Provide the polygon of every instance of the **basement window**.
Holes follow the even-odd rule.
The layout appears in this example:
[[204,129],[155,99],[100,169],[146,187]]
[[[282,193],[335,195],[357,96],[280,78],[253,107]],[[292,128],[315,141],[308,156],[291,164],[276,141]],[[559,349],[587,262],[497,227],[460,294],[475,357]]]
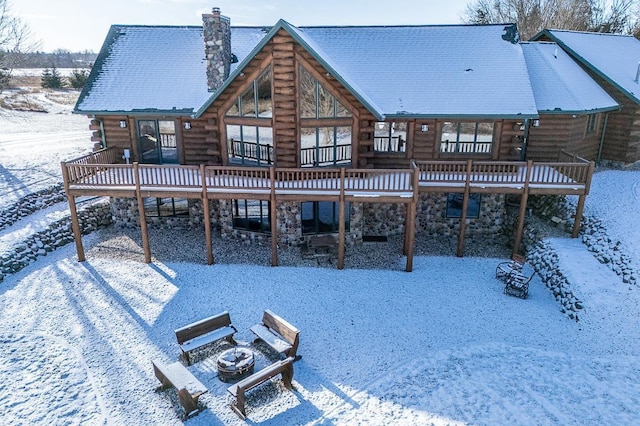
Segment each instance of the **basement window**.
[[[460,193],[449,193],[447,197],[446,218],[461,218],[463,205],[464,194]],[[481,194],[475,193],[470,193],[467,208],[467,218],[479,218],[481,198]]]
[[270,205],[269,201],[259,200],[241,199],[232,201],[233,228],[262,233],[270,233]]
[[151,217],[189,217],[189,212],[188,203],[187,199],[179,198],[145,198],[144,203],[145,215]]

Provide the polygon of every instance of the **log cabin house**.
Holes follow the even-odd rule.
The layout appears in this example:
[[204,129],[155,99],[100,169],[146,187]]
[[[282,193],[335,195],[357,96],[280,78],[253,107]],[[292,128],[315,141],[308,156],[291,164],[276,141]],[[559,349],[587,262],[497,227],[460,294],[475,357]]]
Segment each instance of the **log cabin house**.
[[603,119],[606,129],[593,155],[593,147],[589,148],[589,158],[594,158],[598,161],[607,160],[624,165],[640,161],[640,40],[630,35],[609,34],[559,30],[545,30],[534,36],[532,40],[554,42],[584,68],[589,75],[621,106],[619,110],[610,114],[605,114]]
[[[95,146],[92,154],[61,164],[73,219],[76,215],[75,197],[86,195],[110,196],[116,221],[141,227],[146,262],[152,261],[146,224],[180,219],[190,226],[205,226],[208,263],[213,263],[212,227],[218,227],[223,238],[245,237],[271,242],[273,266],[278,264],[277,246],[299,246],[318,233],[337,235],[339,269],[344,266],[345,247],[371,237],[404,235],[402,251],[407,255],[406,271],[411,271],[415,238],[430,238],[442,234],[458,235],[457,255],[463,256],[465,235],[500,232],[504,222],[506,196],[512,193],[521,199],[513,252],[519,248],[529,194],[570,194],[580,196],[573,230],[575,237],[595,164],[569,151],[592,154],[581,146],[600,136],[604,127],[600,120],[590,133],[591,121],[575,118],[617,109],[618,105],[563,52],[552,61],[547,58],[556,44],[519,43],[516,25],[351,27],[296,27],[282,20],[271,27],[233,27],[217,8],[203,16],[203,27],[112,26],[74,111],[90,116]],[[72,220],[79,260],[85,260],[79,224]]]

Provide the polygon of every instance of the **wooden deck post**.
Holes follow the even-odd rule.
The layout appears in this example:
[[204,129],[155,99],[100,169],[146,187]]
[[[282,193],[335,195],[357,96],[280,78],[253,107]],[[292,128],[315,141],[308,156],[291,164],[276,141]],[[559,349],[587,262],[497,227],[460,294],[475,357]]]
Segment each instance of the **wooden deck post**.
[[419,197],[419,170],[414,162],[412,180],[413,178],[413,197],[411,202],[406,205],[407,216],[405,222],[405,233],[407,237],[405,242],[406,256],[407,258],[405,272],[412,272],[413,268],[413,259],[415,247],[415,235],[417,208]]
[[134,175],[136,190],[136,194],[140,219],[141,230],[144,254],[146,263],[151,263],[151,257],[149,239],[147,226],[146,221],[146,217],[144,207],[144,201],[141,192],[140,186],[139,166],[138,162],[133,162],[134,171]]
[[206,170],[204,164],[200,164],[200,171],[202,187],[202,198],[204,219],[205,233],[206,242],[207,260],[207,264],[211,265],[214,263],[214,259],[212,247],[212,239],[211,224],[209,203],[207,193],[206,174]]
[[578,238],[580,229],[580,224],[582,219],[585,202],[588,194],[590,190],[590,186],[595,166],[595,162],[591,161],[588,168],[584,194],[580,194],[574,218],[574,223],[572,231],[572,238]]
[[516,232],[512,256],[513,257],[519,253],[519,249],[522,239],[523,232],[526,213],[526,207],[528,199],[529,192],[529,188],[533,166],[533,161],[528,159],[527,164],[527,171],[525,181],[521,198],[517,229]]
[[467,160],[467,174],[465,183],[465,187],[463,195],[463,203],[462,207],[457,248],[456,252],[456,256],[462,257],[464,253],[464,242],[466,227],[467,211],[469,199],[470,191],[470,181],[472,166],[472,160]]
[[82,235],[79,223],[76,206],[75,197],[69,194],[69,181],[68,170],[65,162],[61,162],[63,181],[65,192],[67,196],[72,224],[72,228],[79,263],[80,262],[84,262],[86,259],[82,243]]
[[340,170],[340,184],[339,207],[339,227],[338,250],[338,264],[337,266],[340,270],[344,268],[345,246],[345,196],[344,192],[345,184],[345,169],[343,166]]
[[270,225],[271,229],[271,266],[278,266],[278,240],[277,217],[277,205],[275,189],[275,167],[271,165],[270,170],[270,184],[271,188],[270,197],[270,209],[271,221]]

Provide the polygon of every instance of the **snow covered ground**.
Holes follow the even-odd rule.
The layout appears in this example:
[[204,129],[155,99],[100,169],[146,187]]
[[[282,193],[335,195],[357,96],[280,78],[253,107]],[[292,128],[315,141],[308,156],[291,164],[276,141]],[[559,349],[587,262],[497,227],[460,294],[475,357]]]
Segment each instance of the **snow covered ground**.
[[[294,392],[285,391],[277,382],[250,391],[247,405],[248,423],[326,425],[330,424],[541,425],[628,425],[640,423],[640,294],[607,268],[597,262],[577,239],[553,239],[549,242],[560,254],[560,265],[586,307],[578,323],[568,319],[536,276],[527,301],[506,296],[494,276],[496,264],[504,259],[440,257],[416,257],[412,274],[404,272],[403,260],[394,270],[367,270],[188,263],[113,259],[90,247],[102,243],[96,234],[84,238],[88,261],[77,263],[73,244],[52,253],[0,283],[0,424],[179,425],[181,412],[174,391],[158,392],[150,360],[176,361],[179,354],[173,329],[227,309],[243,343],[252,342],[249,327],[259,321],[264,308],[273,310],[301,329],[300,360],[295,363]],[[0,192],[3,202],[59,179],[59,161],[90,150],[88,119],[60,114],[23,113],[24,126],[7,127],[0,117]],[[586,212],[599,213],[611,231],[635,257],[640,253],[638,205],[639,172],[609,171],[596,174]],[[188,368],[210,389],[200,400],[206,409],[185,423],[193,425],[244,424],[230,409],[227,386],[216,377],[215,353]],[[11,232],[18,239],[23,232],[18,225],[0,231],[0,247],[11,249]],[[24,220],[24,227],[38,228],[47,214],[58,215],[56,208]],[[31,168],[42,173],[42,178],[32,179]]]

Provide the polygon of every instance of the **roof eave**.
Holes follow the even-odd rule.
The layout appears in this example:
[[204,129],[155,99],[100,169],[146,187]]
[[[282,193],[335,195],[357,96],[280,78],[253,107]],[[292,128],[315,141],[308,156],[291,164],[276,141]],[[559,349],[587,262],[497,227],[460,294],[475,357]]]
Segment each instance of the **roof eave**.
[[403,114],[385,114],[385,119],[402,119],[406,120],[415,119],[449,119],[453,120],[464,119],[485,120],[518,119],[532,119],[539,118],[538,114],[530,113],[491,114]]
[[187,117],[193,117],[193,108],[189,108],[183,109],[160,110],[156,109],[124,110],[111,111],[93,110],[82,110],[74,109],[71,113],[85,115],[108,116],[164,116]]
[[571,114],[580,115],[601,113],[617,111],[621,109],[621,105],[606,107],[585,110],[561,110],[557,109],[551,110],[540,110],[538,114],[551,115],[567,115]]

